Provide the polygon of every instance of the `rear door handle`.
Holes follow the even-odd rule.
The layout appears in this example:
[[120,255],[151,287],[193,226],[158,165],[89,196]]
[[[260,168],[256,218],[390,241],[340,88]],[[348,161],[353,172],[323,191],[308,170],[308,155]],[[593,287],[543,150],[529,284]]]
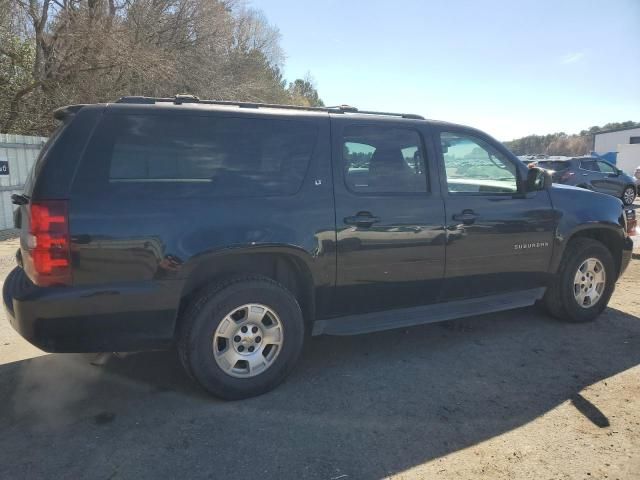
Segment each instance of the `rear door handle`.
[[463,212],[459,214],[455,214],[452,216],[453,220],[460,221],[464,224],[467,225],[473,224],[478,216],[478,215],[473,212],[474,211],[468,209],[463,211]]
[[375,223],[380,222],[380,218],[372,215],[370,212],[361,211],[354,216],[349,216],[344,218],[344,224],[355,225],[359,227],[371,227]]

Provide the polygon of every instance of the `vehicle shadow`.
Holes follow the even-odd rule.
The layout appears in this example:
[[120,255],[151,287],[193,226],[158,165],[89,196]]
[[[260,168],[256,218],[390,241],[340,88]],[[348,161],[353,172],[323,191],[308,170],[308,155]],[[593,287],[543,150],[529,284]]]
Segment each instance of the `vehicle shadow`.
[[310,340],[298,368],[285,384],[267,395],[239,402],[222,402],[208,397],[184,375],[174,352],[155,352],[114,359],[99,367],[88,364],[89,357],[80,355],[51,355],[0,366],[0,478],[52,476],[102,478],[132,477],[245,478],[382,478],[520,427],[567,400],[598,428],[609,428],[608,415],[579,394],[584,387],[640,364],[640,321],[636,317],[609,308],[596,323],[573,325],[553,321],[531,308],[441,324],[353,337],[322,337]]

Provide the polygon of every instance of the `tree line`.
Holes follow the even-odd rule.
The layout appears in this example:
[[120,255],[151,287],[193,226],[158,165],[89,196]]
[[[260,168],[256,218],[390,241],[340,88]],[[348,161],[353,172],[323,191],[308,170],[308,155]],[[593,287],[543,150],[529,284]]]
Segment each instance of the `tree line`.
[[531,135],[503,143],[515,154],[518,155],[529,155],[542,154],[564,156],[576,156],[589,154],[593,150],[594,134],[602,131],[625,128],[631,128],[640,126],[640,122],[626,121],[620,122],[608,123],[602,126],[593,126],[586,130],[582,130],[579,134],[567,134],[562,132],[544,135]]
[[123,95],[170,97],[178,93],[188,93],[209,99],[292,104],[310,106],[323,106],[310,74],[289,84],[283,76],[284,55],[278,29],[269,23],[261,11],[246,7],[242,0],[0,0],[0,133],[49,135],[55,127],[51,112],[62,105],[113,101]]

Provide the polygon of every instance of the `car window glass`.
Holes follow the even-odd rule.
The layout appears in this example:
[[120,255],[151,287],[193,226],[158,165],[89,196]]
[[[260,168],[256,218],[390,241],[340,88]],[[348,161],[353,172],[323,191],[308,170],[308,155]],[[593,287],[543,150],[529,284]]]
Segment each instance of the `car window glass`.
[[444,132],[440,136],[449,193],[512,193],[517,191],[517,173],[516,166],[490,145],[482,140],[463,134]]
[[548,170],[559,171],[566,170],[570,166],[568,162],[560,161],[541,161],[536,163],[536,166]]
[[598,164],[599,170],[604,173],[611,174],[616,173],[616,171],[612,166],[605,162],[600,162],[599,160]]
[[598,172],[600,171],[598,167],[596,162],[593,160],[581,160],[581,167],[582,169],[591,171]]
[[304,121],[176,115],[109,115],[100,128],[100,132],[91,143],[88,156],[94,164],[104,162],[108,169],[107,177],[110,184],[199,184],[215,195],[248,196],[276,194],[293,194],[301,187],[317,138],[317,126]]
[[358,193],[427,193],[427,181],[424,156],[420,135],[414,129],[377,126],[349,126],[344,129],[342,147],[343,165],[346,184],[351,191]]

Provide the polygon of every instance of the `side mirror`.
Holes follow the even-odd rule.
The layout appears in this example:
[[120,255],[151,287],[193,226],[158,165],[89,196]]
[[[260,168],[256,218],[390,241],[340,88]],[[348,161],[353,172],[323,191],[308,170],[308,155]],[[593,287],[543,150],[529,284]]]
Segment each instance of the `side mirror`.
[[545,170],[538,167],[533,167],[528,169],[527,177],[526,182],[526,188],[527,192],[539,191],[549,189],[552,183],[552,179],[548,171]]

